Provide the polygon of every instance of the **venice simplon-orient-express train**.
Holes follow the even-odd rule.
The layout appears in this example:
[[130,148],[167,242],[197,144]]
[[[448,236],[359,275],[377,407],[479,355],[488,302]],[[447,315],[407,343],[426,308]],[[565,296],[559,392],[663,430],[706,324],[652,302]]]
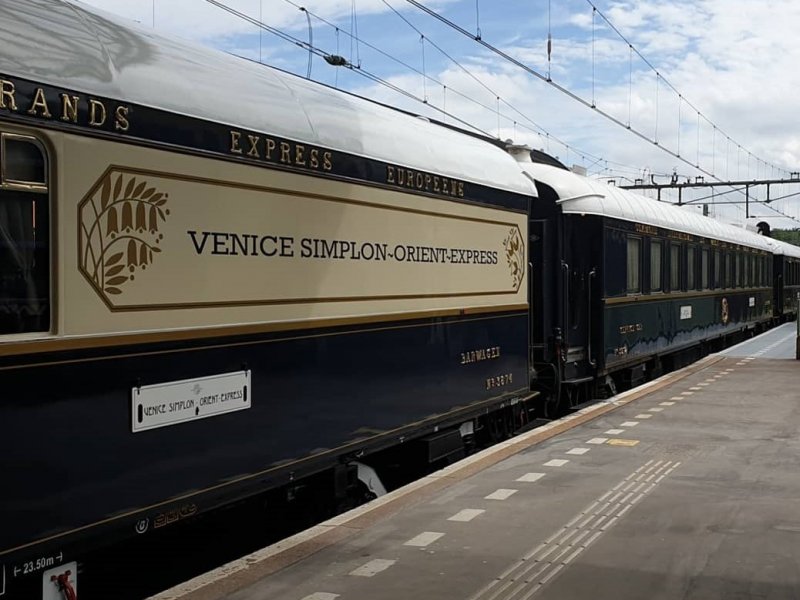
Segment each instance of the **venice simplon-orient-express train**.
[[545,155],[461,132],[261,65],[170,39],[92,9],[56,0],[5,0],[0,8],[0,597],[38,589],[69,569],[73,583],[85,549],[153,531],[267,490],[288,490],[310,476],[335,499],[349,496],[371,454],[401,446],[427,464],[449,459],[477,441],[504,437],[528,421],[687,363],[733,338],[796,314],[800,274],[800,249],[573,174]]

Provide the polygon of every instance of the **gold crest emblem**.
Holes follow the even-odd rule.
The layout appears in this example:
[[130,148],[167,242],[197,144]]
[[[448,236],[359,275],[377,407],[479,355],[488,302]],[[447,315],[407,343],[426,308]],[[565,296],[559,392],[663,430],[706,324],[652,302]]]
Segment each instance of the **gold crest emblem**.
[[149,185],[146,180],[110,169],[92,188],[79,205],[79,263],[81,271],[108,305],[108,295],[122,295],[125,285],[153,263],[155,256],[162,251],[159,246],[164,237],[159,228],[166,220],[170,212],[167,207],[168,195]]
[[511,228],[504,242],[505,254],[511,273],[513,286],[517,291],[524,277],[525,269],[525,245],[518,227]]

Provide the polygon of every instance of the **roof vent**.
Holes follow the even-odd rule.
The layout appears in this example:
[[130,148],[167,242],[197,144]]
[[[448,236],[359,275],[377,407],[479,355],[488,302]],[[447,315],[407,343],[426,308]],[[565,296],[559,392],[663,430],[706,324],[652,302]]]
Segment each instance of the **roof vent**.
[[507,152],[520,163],[532,163],[531,156],[531,149],[528,145],[521,144],[506,143],[506,148]]

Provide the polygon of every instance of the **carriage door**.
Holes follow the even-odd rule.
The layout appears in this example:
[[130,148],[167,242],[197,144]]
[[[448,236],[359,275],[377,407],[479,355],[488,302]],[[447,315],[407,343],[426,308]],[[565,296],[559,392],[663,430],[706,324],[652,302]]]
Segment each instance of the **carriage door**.
[[48,179],[48,166],[44,148],[37,138],[0,131],[0,336],[51,331],[50,279],[50,237]]
[[534,367],[537,363],[553,363],[551,335],[555,324],[553,320],[555,316],[551,308],[556,305],[555,292],[551,274],[558,263],[553,248],[550,230],[553,224],[543,218],[529,221],[529,257],[530,265],[529,290],[531,357],[531,363]]
[[564,382],[582,383],[592,378],[594,373],[593,362],[598,349],[593,347],[589,329],[595,329],[592,319],[592,299],[597,296],[599,288],[597,273],[598,258],[603,250],[598,244],[599,237],[595,220],[590,217],[568,214],[564,218],[565,223],[564,232],[565,263],[562,270],[564,296],[566,356],[564,366]]

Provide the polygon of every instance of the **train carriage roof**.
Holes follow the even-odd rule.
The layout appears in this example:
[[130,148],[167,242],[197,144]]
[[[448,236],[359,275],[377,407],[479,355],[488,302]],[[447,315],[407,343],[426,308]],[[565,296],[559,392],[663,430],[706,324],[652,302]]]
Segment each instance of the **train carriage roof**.
[[782,255],[794,258],[800,258],[800,247],[783,241],[772,238],[769,238],[768,242],[772,248],[772,252],[777,255]]
[[773,252],[772,239],[754,233],[695,213],[664,202],[659,201],[549,165],[524,162],[520,164],[529,177],[550,187],[558,194],[561,207],[564,213],[597,215],[649,225]]
[[484,140],[468,136],[381,105],[278,70],[191,43],[175,40],[81,3],[58,0],[3,0],[0,5],[0,73],[212,121],[307,143],[522,194],[535,195],[535,188],[521,176],[518,165],[501,149]]

